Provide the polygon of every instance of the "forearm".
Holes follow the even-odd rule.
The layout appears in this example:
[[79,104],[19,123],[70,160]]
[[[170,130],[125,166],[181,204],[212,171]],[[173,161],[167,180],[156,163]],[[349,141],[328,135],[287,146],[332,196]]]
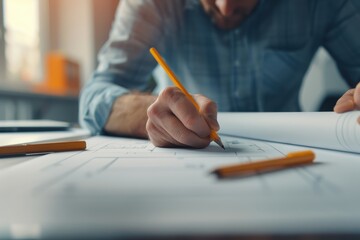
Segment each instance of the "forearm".
[[128,136],[144,138],[149,138],[146,130],[147,114],[147,110],[150,105],[155,101],[157,97],[149,94],[131,93],[119,97],[115,100],[108,118],[104,128],[106,132],[111,134],[123,136]]

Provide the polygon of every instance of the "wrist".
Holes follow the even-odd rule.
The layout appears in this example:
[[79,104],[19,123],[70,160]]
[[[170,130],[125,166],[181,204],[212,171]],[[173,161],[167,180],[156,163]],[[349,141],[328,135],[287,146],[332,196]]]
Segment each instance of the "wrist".
[[107,133],[123,136],[130,136],[134,137],[147,138],[148,136],[146,129],[147,115],[147,110],[150,105],[155,101],[157,97],[149,94],[134,93],[130,93],[119,97],[114,101],[111,112],[105,125],[104,129]]

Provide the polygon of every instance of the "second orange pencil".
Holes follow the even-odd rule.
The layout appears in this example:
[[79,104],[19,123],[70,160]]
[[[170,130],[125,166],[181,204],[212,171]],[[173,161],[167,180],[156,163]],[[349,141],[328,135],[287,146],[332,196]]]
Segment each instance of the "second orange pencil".
[[227,166],[219,167],[212,172],[221,177],[229,177],[251,172],[261,171],[278,168],[283,168],[312,163],[315,158],[315,153],[310,150],[305,151],[293,152],[288,154],[284,157],[267,160],[250,162],[237,164]]

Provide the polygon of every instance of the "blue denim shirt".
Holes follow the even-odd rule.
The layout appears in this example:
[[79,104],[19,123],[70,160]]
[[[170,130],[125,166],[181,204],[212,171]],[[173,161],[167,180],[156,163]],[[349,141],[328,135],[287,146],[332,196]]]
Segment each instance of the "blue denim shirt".
[[299,111],[299,92],[304,76],[315,53],[320,46],[324,47],[334,59],[344,79],[352,86],[360,81],[360,1],[356,0],[260,0],[252,14],[235,29],[225,31],[216,28],[198,0],[121,0],[109,39],[99,54],[99,65],[92,78],[84,87],[80,100],[80,123],[94,134],[101,133],[116,98],[131,91],[144,91],[148,88],[150,76],[157,64],[149,52],[149,47],[156,47],[186,87],[193,93],[200,93],[214,100],[218,105],[219,111]]

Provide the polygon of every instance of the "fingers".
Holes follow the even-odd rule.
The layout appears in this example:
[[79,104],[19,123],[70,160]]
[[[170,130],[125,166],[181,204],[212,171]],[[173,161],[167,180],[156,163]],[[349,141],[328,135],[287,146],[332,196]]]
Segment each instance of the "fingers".
[[356,87],[353,89],[348,90],[337,102],[334,108],[334,111],[338,113],[341,113],[354,110],[360,110],[360,83],[358,83]]
[[[164,90],[153,104],[149,107],[147,112],[148,116],[148,120],[146,126],[149,138],[155,146],[165,147],[178,146],[189,146],[199,148],[206,147],[210,142],[209,136],[210,134],[210,128],[204,117],[200,114],[196,108],[186,97],[180,90],[174,87],[171,87]],[[211,109],[207,111],[207,107],[203,107],[210,115],[214,115],[213,107],[208,107]]]
[[[342,113],[355,110],[360,110],[360,81],[354,89],[352,89],[348,90],[337,102],[334,108],[334,111],[338,113]],[[360,125],[360,116],[357,120]]]
[[206,121],[210,128],[211,129],[217,131],[220,129],[219,125],[217,121],[217,107],[216,103],[212,101],[208,98],[202,95],[198,94],[197,94],[193,96],[195,100],[199,105],[201,114]]
[[147,121],[146,128],[149,134],[149,138],[152,143],[156,146],[161,147],[173,147],[177,146],[180,147],[184,147],[187,146],[177,141],[169,135],[166,131],[161,128],[157,128],[155,124],[153,122],[149,121]]
[[166,88],[160,95],[160,97],[163,97],[165,101],[162,103],[169,107],[171,112],[178,118],[185,127],[193,132],[199,136],[204,138],[210,135],[210,129],[203,116],[199,112],[196,108],[186,96],[177,88]]

